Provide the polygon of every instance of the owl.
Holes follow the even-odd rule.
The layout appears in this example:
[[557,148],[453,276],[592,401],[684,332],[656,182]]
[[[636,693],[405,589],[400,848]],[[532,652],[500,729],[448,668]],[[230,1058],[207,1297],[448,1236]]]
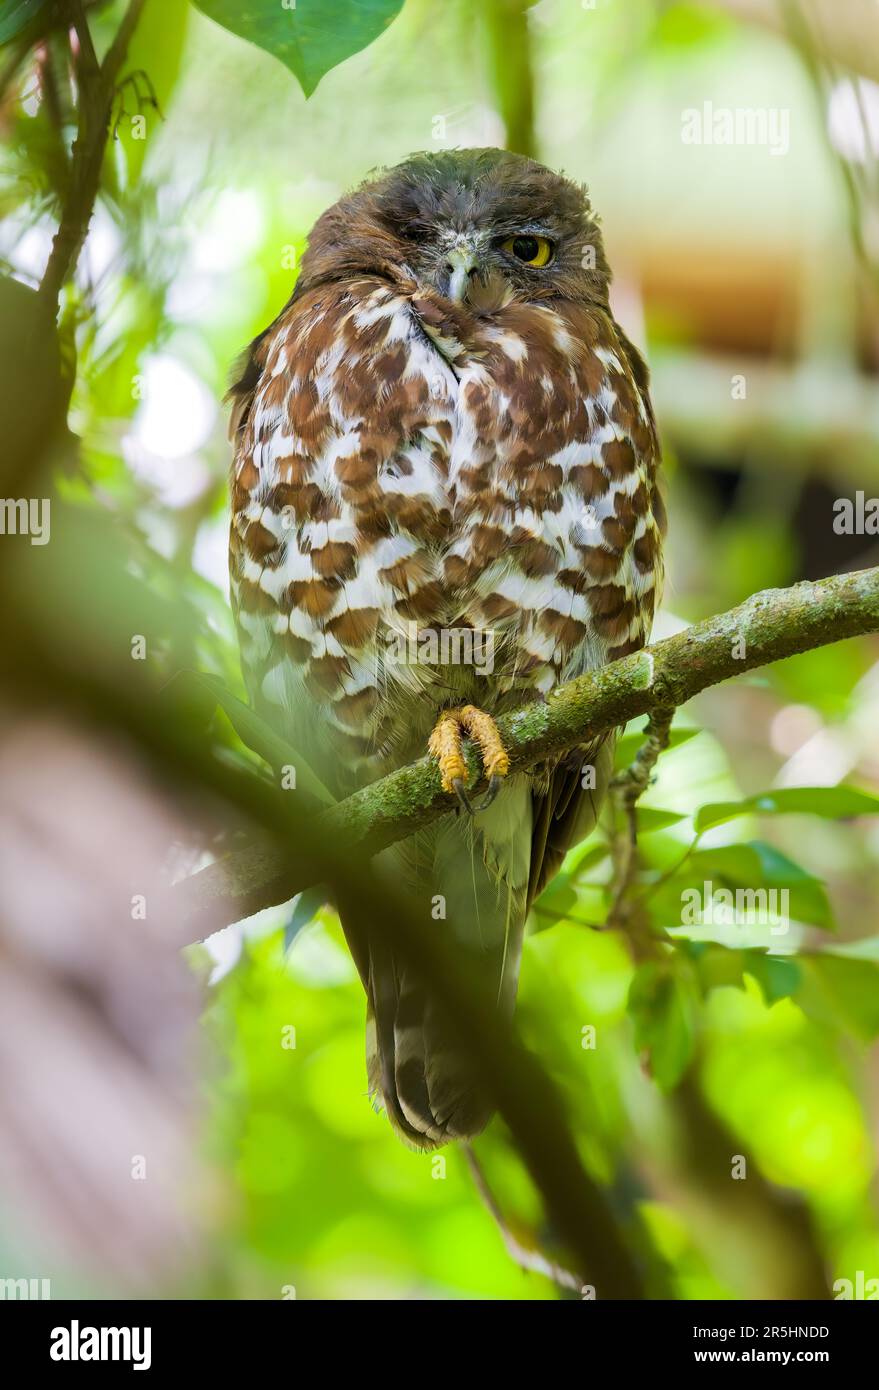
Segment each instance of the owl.
[[[375,874],[404,898],[423,930],[442,933],[487,1010],[513,1010],[527,912],[572,845],[591,831],[612,771],[613,738],[513,775],[495,721],[499,714],[543,701],[555,686],[639,649],[647,640],[661,585],[664,512],[659,486],[660,457],[645,364],[612,315],[608,299],[610,269],[585,189],[530,159],[495,149],[418,153],[343,197],[316,221],[287,307],[249,347],[232,388],[231,583],[245,676],[254,705],[276,723],[340,798],[430,750],[449,798],[449,814],[375,858]],[[367,997],[366,1049],[369,1092],[405,1142],[424,1150],[479,1134],[491,1112],[451,1015],[349,894],[337,906]],[[468,739],[481,755],[485,776],[476,796],[462,754]]]

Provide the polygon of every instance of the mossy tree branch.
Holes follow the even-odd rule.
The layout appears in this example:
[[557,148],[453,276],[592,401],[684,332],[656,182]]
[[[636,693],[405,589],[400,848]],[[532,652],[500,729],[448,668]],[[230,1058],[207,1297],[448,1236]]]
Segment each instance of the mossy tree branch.
[[[853,636],[879,632],[879,567],[756,594],[738,607],[694,625],[637,653],[559,687],[543,703],[530,705],[497,720],[515,773],[573,748],[636,717],[675,709],[703,690],[754,668]],[[452,810],[448,796],[442,791],[436,765],[427,756],[363,789],[320,815],[316,826],[338,852],[351,849],[370,856]],[[218,905],[229,922],[286,900],[315,881],[314,867],[293,846],[288,853],[268,839],[233,853],[191,877],[176,891],[187,897],[187,920],[196,936],[200,917],[215,922]],[[467,761],[474,790],[482,769],[472,750]]]

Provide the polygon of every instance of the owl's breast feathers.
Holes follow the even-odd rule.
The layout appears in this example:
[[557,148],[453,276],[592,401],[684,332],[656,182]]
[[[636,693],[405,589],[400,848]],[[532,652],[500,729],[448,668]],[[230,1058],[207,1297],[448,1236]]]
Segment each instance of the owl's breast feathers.
[[[257,346],[236,404],[231,569],[244,662],[255,698],[292,711],[305,700],[321,711],[322,735],[351,776],[373,776],[418,751],[438,707],[461,694],[485,708],[510,707],[579,673],[637,649],[647,640],[660,585],[664,511],[657,480],[659,453],[643,362],[609,315],[599,307],[561,302],[556,308],[515,302],[484,318],[413,289],[411,294],[374,278],[315,288],[295,298]],[[490,633],[492,656],[464,667],[392,658],[404,648],[411,656],[425,633]]]

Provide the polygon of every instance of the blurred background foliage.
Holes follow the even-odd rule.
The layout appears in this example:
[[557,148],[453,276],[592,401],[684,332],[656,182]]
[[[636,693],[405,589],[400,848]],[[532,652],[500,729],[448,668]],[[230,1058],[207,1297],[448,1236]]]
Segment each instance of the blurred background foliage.
[[[150,649],[162,678],[197,667],[243,698],[226,579],[228,448],[222,399],[233,359],[285,304],[312,221],[352,183],[416,150],[507,143],[586,183],[603,221],[618,317],[649,358],[669,480],[669,582],[656,636],[739,602],[757,589],[879,563],[879,537],[837,533],[834,500],[879,492],[879,20],[869,3],[664,3],[660,0],[463,0],[281,5],[145,0],[117,96],[98,200],[75,280],[64,288],[59,328],[75,442],[56,469],[57,497],[80,513],[111,518],[121,564],[155,596]],[[522,971],[519,1027],[562,1090],[580,1150],[623,1224],[640,1212],[675,1298],[806,1297],[838,1278],[879,1278],[876,1153],[879,1136],[879,802],[879,643],[864,638],[784,662],[701,697],[685,710],[641,811],[641,883],[654,933],[676,944],[652,949],[596,929],[607,914],[611,827],[575,853],[536,907]],[[185,1280],[151,1264],[130,1279],[139,1292],[311,1298],[556,1298],[553,1283],[516,1267],[455,1150],[437,1159],[405,1151],[365,1099],[362,991],[334,914],[312,901],[262,913],[188,953],[205,995],[195,1112],[200,1237]],[[21,286],[40,285],[67,185],[76,95],[70,72],[70,32],[54,6],[4,5],[0,22],[0,265]],[[682,893],[704,885],[789,890],[793,923],[785,935],[761,927],[683,924]],[[538,1196],[498,1121],[475,1146],[510,1227],[526,1244],[553,1245]],[[787,147],[685,143],[682,113],[705,106],[788,112]],[[25,1226],[0,1251],[38,1252],[60,1295],[107,1291],[114,1269]],[[218,710],[209,727],[218,757],[258,775],[259,761]],[[117,31],[124,5],[86,7],[99,56]],[[639,740],[630,728],[619,761],[631,761]],[[840,783],[864,789],[862,801],[837,797]],[[737,1155],[747,1158],[747,1180],[732,1178]],[[86,1227],[100,1219],[81,1193]],[[735,802],[735,816],[705,812]]]

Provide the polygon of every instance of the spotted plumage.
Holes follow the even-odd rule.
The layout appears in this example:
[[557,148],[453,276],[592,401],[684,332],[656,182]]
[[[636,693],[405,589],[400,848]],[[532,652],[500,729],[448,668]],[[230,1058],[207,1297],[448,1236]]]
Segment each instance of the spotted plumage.
[[[609,272],[596,222],[582,189],[525,158],[489,149],[416,156],[339,201],[315,225],[292,299],[252,347],[233,393],[232,582],[245,672],[255,704],[274,716],[341,796],[423,753],[439,714],[461,706],[495,714],[544,697],[554,685],[638,649],[647,639],[661,583],[664,516],[658,482],[659,452],[643,362],[612,317],[607,300]],[[557,867],[567,847],[591,828],[612,758],[610,743],[504,783],[494,803],[471,817],[455,814],[379,856],[376,869],[404,887],[428,927],[447,931],[488,999],[512,1008],[527,906]],[[422,981],[389,955],[377,932],[350,908],[342,914],[369,998],[368,1060],[371,1089],[405,1139],[424,1148],[479,1131],[488,1114],[448,1020]],[[582,766],[590,757],[598,769],[596,792],[583,791]]]

